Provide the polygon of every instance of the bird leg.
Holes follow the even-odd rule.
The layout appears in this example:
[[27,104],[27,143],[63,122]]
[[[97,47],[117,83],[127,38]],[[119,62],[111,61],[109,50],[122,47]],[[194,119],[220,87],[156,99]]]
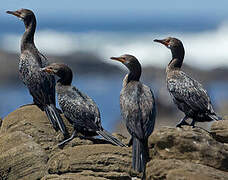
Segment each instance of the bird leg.
[[181,127],[183,125],[188,125],[189,127],[189,125],[186,121],[188,118],[188,116],[186,116],[175,126],[177,127]]
[[76,137],[77,132],[78,131],[74,130],[70,138],[66,139],[57,145],[61,148],[66,144],[66,143],[70,141]]
[[195,126],[195,119],[193,119],[190,125],[191,126],[194,128]]

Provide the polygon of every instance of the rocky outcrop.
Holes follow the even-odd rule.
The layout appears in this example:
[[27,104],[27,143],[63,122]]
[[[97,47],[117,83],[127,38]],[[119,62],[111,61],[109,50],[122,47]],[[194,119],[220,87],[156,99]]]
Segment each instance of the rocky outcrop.
[[[20,169],[20,166],[17,167],[13,164],[4,163],[0,160],[2,167],[0,167],[0,175],[2,174],[10,179],[18,179],[22,178],[33,179],[36,177],[44,179],[113,179],[131,179],[132,176],[140,176],[131,169],[131,148],[123,148],[107,144],[107,142],[99,139],[91,140],[93,139],[84,139],[76,138],[69,143],[62,149],[58,148],[57,144],[63,139],[61,132],[55,132],[45,114],[38,108],[34,105],[29,105],[20,108],[9,114],[3,121],[0,133],[2,140],[0,138],[0,144],[3,144],[4,148],[1,152],[3,156],[10,155],[11,151],[7,152],[10,148],[14,147],[22,155],[14,157],[17,164],[24,163],[27,159],[25,150],[20,152],[20,146],[17,146],[17,143],[25,149],[29,149],[31,146],[31,142],[36,147],[37,151],[33,151],[39,158],[38,149],[42,151],[44,156],[42,160],[31,158],[32,162],[37,165],[37,171],[41,174],[38,176],[34,171],[34,175],[30,174],[26,176],[22,175],[18,175],[12,167]],[[72,132],[72,127],[65,118],[64,121],[69,131]],[[28,169],[29,172],[33,172],[31,169],[30,161],[23,165]],[[17,135],[12,136],[11,141],[8,140],[8,136],[17,133]],[[24,143],[29,137],[30,143]],[[123,139],[125,138],[118,135],[118,138]],[[10,175],[6,176],[9,169]],[[19,136],[22,140],[18,140]],[[39,167],[41,163],[43,167]]]
[[226,120],[221,121],[217,121],[212,124],[211,128],[211,132],[214,138],[218,141],[224,143],[228,143],[228,118],[227,116],[223,118]]
[[10,132],[12,133],[1,134],[0,139],[0,179],[38,179],[42,177],[47,174],[46,165],[48,158],[44,151],[38,144],[34,142],[33,138],[31,136],[27,135],[20,131]]
[[186,126],[182,128],[176,128],[164,127],[159,130],[154,132],[150,137],[149,141],[150,153],[152,158],[167,159],[176,159],[204,165],[212,167],[221,170],[228,171],[228,152],[227,146],[221,143],[216,141],[209,133],[201,129],[189,127],[190,126]]
[[150,161],[147,165],[147,170],[146,175],[147,173],[147,179],[160,180],[226,180],[228,177],[228,173],[201,164],[188,162],[175,159],[167,159],[163,160],[159,159],[155,159]]
[[[0,132],[0,179],[31,179],[54,180],[68,179],[93,180],[120,179],[124,180],[136,179],[140,179],[141,175],[131,169],[131,148],[126,147],[122,148],[109,144],[105,141],[99,139],[93,140],[76,138],[69,143],[62,149],[58,148],[57,144],[61,141],[63,137],[60,132],[55,132],[48,120],[44,112],[35,106],[29,105],[20,108],[11,113],[3,120]],[[181,128],[162,127],[162,128],[153,132],[148,141],[151,160],[147,164],[146,175],[146,179],[159,180],[213,180],[224,180],[228,179],[228,145],[226,139],[226,128],[228,125],[228,121],[217,121],[212,126],[212,132],[210,133],[198,128],[185,127]],[[64,119],[68,129],[72,133],[72,128],[68,122]],[[116,135],[126,143],[129,139]]]
[[119,179],[120,177],[123,179],[131,179],[130,177],[134,175],[134,173],[131,169],[131,153],[129,148],[121,148],[111,145],[107,144],[105,145],[80,145],[82,146],[68,148],[56,154],[49,160],[48,165],[48,172],[52,174],[76,173],[81,176],[81,175],[95,177],[102,177],[108,179]]

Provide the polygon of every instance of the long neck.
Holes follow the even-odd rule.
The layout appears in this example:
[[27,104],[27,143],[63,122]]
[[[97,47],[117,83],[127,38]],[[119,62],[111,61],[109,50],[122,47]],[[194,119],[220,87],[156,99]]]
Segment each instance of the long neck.
[[68,86],[66,85],[71,85],[72,82],[73,74],[70,68],[65,68],[64,71],[60,71],[57,75],[61,78],[57,81],[63,85]]
[[135,64],[134,66],[129,67],[130,73],[128,74],[127,83],[129,83],[131,81],[139,81],[141,74],[141,65],[138,63],[139,64]]
[[175,47],[171,49],[172,55],[172,59],[169,64],[169,66],[168,64],[169,69],[180,69],[183,63],[184,56],[185,54],[184,47]]
[[25,27],[25,31],[22,38],[21,43],[21,51],[22,51],[29,48],[34,47],[35,47],[34,40],[34,36],[36,28],[36,18],[34,17],[30,17],[32,18],[28,21],[29,20],[25,21],[24,20]]

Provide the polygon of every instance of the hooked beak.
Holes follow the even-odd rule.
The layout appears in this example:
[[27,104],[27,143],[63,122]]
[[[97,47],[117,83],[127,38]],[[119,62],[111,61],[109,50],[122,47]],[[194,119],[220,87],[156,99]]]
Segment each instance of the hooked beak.
[[126,60],[120,57],[111,57],[110,59],[118,61],[122,63],[126,62],[124,61]]
[[17,17],[22,18],[21,16],[21,12],[19,11],[6,11],[6,13],[11,14]]
[[162,44],[168,47],[169,46],[169,42],[165,41],[166,40],[161,40],[155,39],[154,42],[157,42]]
[[46,72],[50,74],[54,74],[54,73],[53,69],[51,69],[47,67],[40,69],[44,72]]

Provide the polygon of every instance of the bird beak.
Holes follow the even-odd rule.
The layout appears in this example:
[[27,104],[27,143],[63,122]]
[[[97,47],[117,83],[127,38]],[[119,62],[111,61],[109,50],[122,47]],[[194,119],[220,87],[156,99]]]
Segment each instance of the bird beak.
[[54,73],[53,69],[51,69],[47,67],[40,69],[44,72],[48,72],[46,73],[53,74]]
[[157,42],[162,44],[168,47],[169,46],[169,42],[165,41],[165,39],[161,40],[155,39],[154,42]]
[[19,11],[6,11],[6,13],[11,14],[17,17],[22,18],[21,16],[21,12]]
[[124,63],[125,61],[126,60],[120,57],[111,57],[110,59],[118,61]]

